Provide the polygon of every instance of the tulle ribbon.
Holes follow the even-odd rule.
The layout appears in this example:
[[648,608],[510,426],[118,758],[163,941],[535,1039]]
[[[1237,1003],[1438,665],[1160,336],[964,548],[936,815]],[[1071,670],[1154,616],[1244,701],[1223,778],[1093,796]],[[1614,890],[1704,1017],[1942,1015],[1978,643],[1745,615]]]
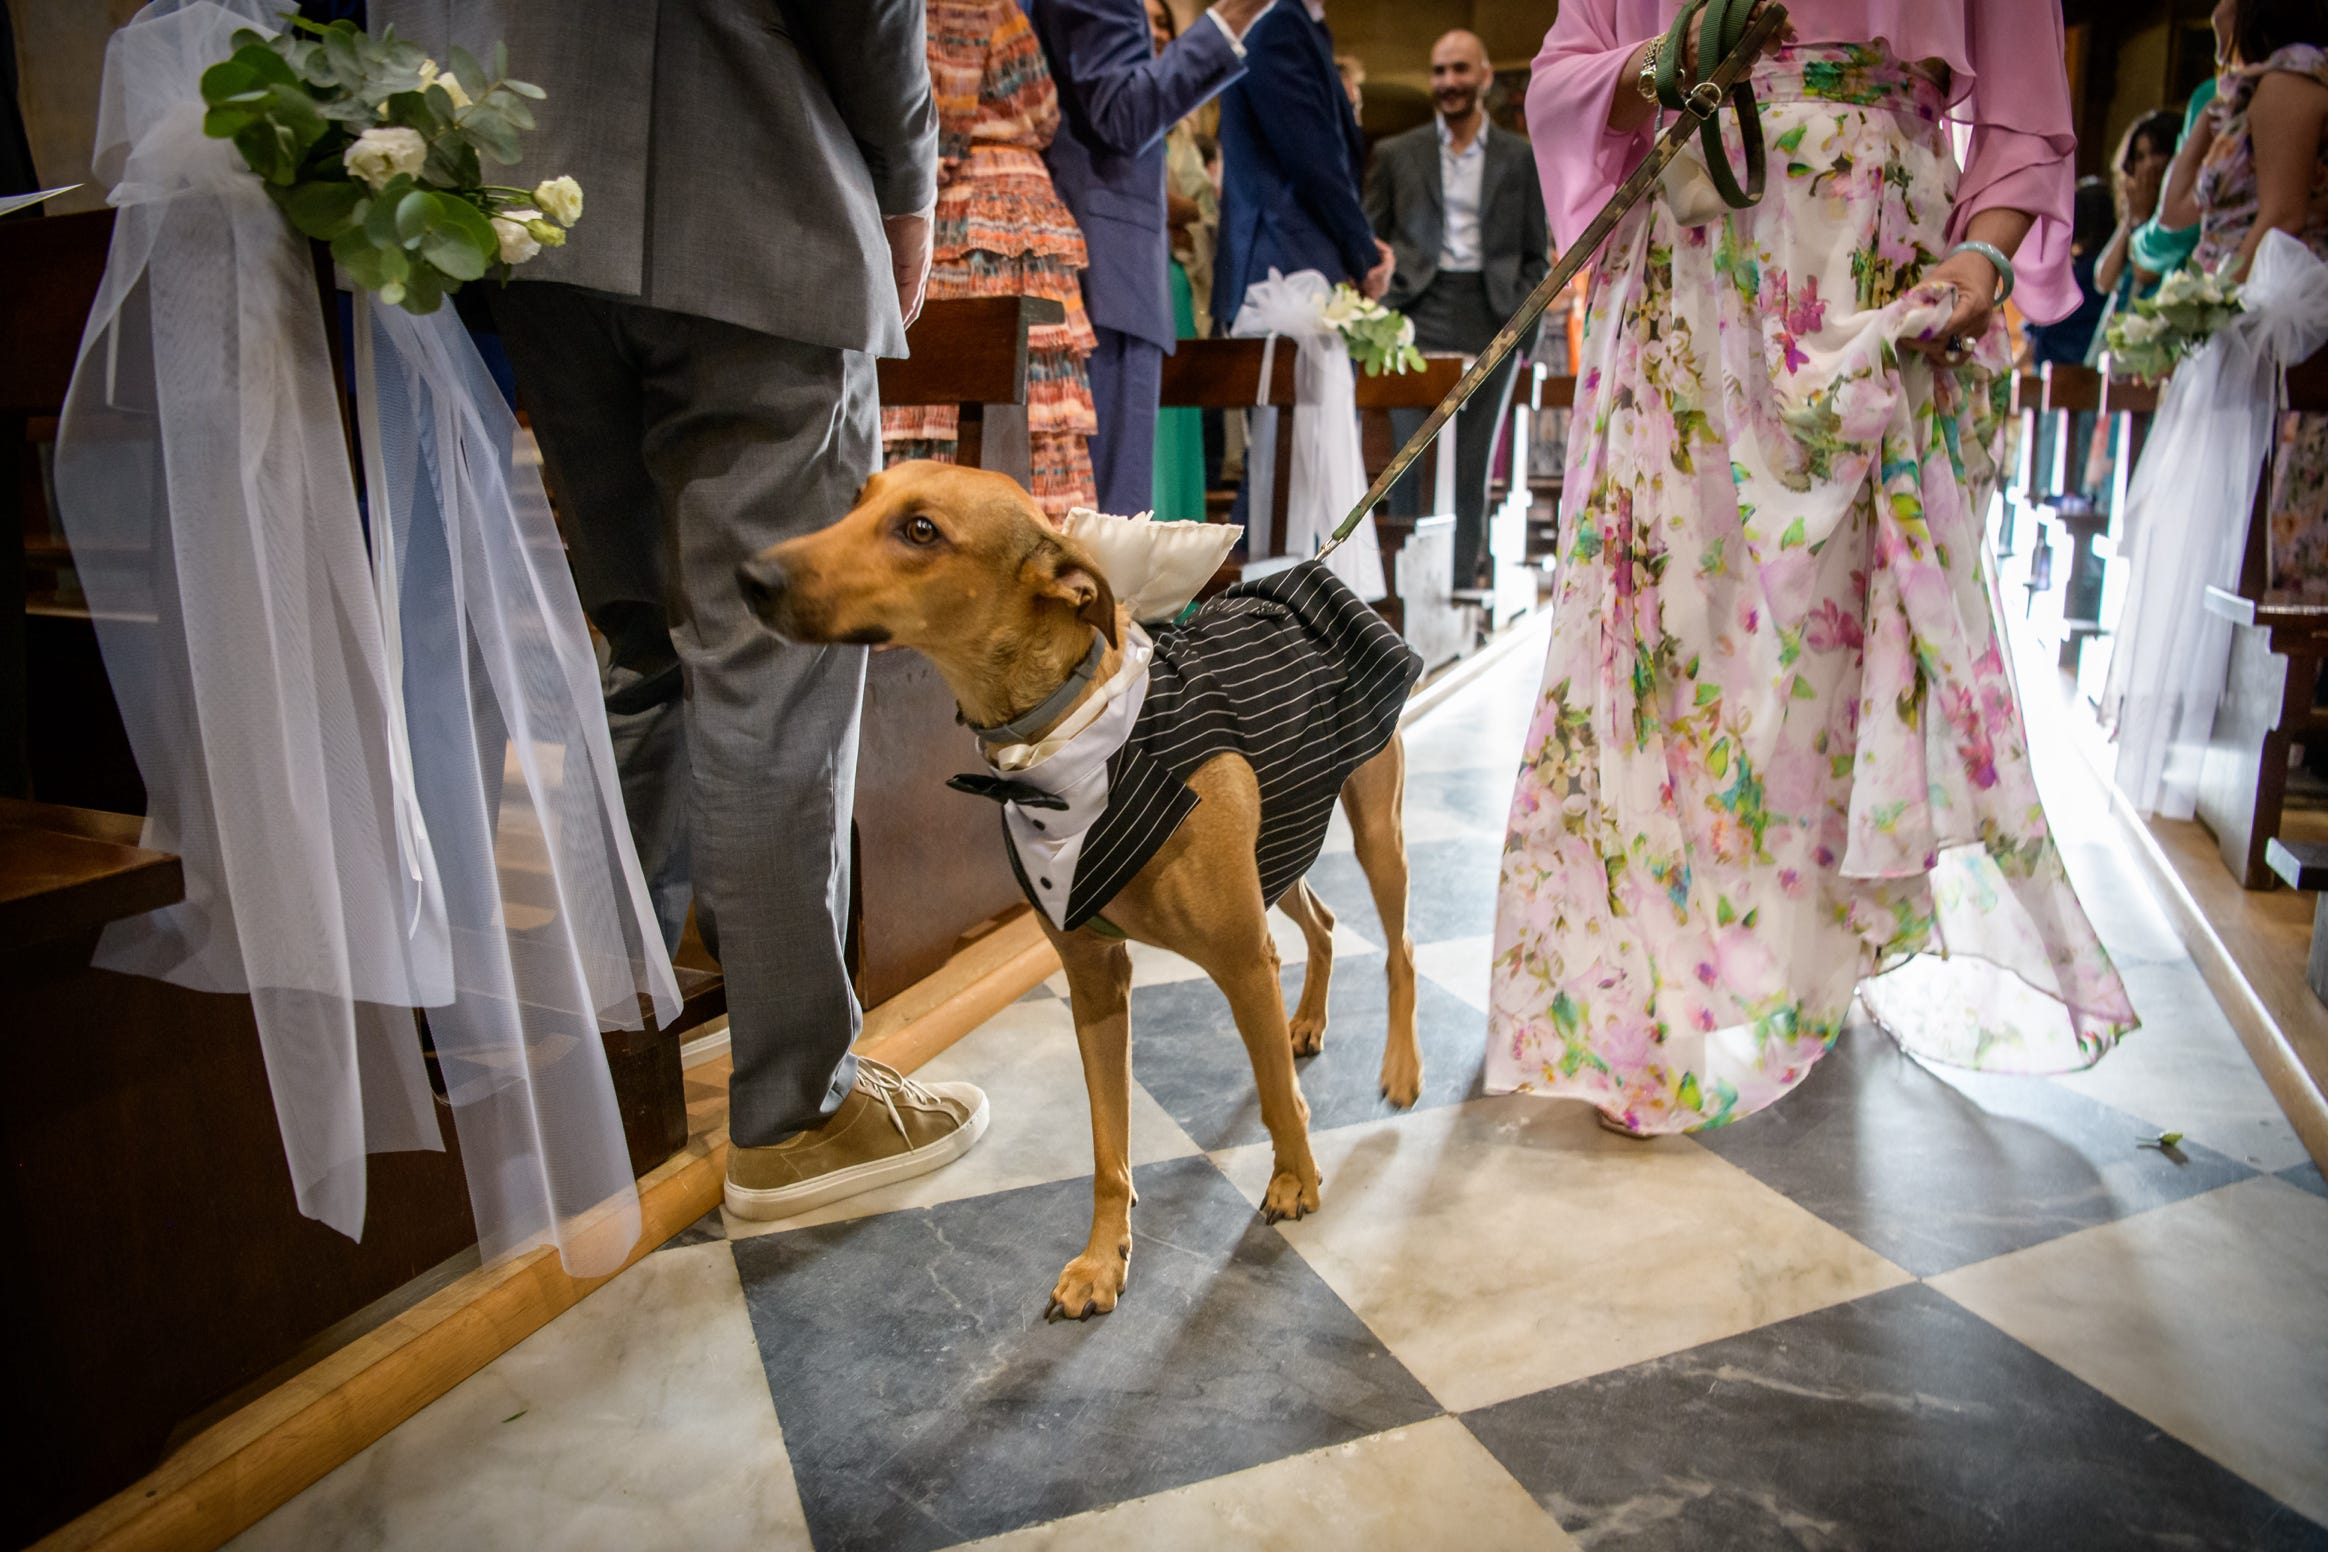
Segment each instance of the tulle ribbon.
[[269,29],[265,0],[156,0],[109,41],[95,160],[118,213],[106,273],[86,327],[56,446],[57,507],[148,796],[145,843],[183,858],[186,901],[107,929],[95,962],[202,991],[249,994],[300,1209],[353,1237],[361,1235],[369,1152],[444,1146],[414,1013],[423,1007],[487,1259],[552,1241],[578,1276],[612,1271],[639,1236],[638,1204],[599,1031],[640,1026],[643,998],[667,1022],[680,1003],[625,823],[588,637],[537,474],[512,459],[515,425],[455,316],[360,307],[359,406],[376,552],[366,552],[309,251],[229,144],[203,136],[199,79],[242,27]]
[[2328,343],[2328,267],[2299,241],[2276,229],[2263,238],[2240,294],[2243,310],[2172,373],[2132,480],[2121,527],[2133,546],[2128,598],[2118,623],[2102,708],[2116,742],[2115,779],[2139,811],[2175,819],[2194,815],[2201,771],[2229,666],[2232,623],[2204,607],[2208,584],[2234,590],[2240,582],[2256,486],[2275,432],[2280,374]]

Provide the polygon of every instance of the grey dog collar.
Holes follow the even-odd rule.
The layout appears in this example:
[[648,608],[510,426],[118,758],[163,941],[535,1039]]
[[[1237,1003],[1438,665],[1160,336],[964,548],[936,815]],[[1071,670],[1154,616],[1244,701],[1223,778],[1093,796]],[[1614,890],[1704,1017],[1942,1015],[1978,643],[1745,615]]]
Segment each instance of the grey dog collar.
[[1104,636],[1095,629],[1089,651],[1061,685],[1032,710],[994,726],[971,725],[971,729],[983,743],[996,744],[1029,742],[1058,719],[1096,673],[1103,659],[1106,645]]

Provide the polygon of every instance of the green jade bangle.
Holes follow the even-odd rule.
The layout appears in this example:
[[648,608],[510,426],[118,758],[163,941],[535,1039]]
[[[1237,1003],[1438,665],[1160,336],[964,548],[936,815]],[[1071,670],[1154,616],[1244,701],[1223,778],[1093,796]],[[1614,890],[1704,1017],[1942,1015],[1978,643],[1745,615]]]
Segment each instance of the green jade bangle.
[[1995,268],[2001,282],[2001,289],[1994,299],[1993,305],[2001,305],[2013,295],[2015,283],[2014,267],[2009,256],[1993,244],[1975,240],[1967,240],[1959,243],[1951,250],[1951,254],[1970,251],[1979,254]]

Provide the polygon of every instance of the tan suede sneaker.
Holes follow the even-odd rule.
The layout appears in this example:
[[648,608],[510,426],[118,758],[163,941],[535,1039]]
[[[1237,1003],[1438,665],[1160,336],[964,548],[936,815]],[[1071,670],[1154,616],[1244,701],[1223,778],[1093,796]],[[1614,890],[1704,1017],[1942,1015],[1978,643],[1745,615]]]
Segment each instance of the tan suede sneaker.
[[834,1114],[821,1125],[768,1147],[730,1146],[724,1194],[727,1208],[738,1217],[760,1221],[780,1219],[881,1186],[933,1171],[967,1152],[984,1133],[990,1117],[985,1093],[969,1083],[921,1084],[878,1062],[860,1058],[854,1088]]

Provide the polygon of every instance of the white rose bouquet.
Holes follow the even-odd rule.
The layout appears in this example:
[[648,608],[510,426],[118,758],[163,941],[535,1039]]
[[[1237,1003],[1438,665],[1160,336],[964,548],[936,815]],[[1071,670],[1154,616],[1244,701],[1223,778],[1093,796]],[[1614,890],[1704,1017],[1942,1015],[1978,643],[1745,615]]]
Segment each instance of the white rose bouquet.
[[1414,329],[1411,319],[1368,298],[1356,288],[1345,282],[1337,286],[1323,311],[1322,318],[1342,335],[1351,357],[1361,365],[1368,376],[1422,369],[1426,362],[1414,343]]
[[2166,376],[2176,365],[2243,310],[2237,287],[2196,268],[2183,268],[2166,275],[2154,296],[2136,301],[2130,310],[2112,315],[2106,331],[2106,344],[2115,370],[2153,382]]
[[582,212],[582,189],[570,176],[549,179],[529,190],[483,183],[483,161],[505,166],[518,161],[518,135],[535,125],[527,100],[545,96],[539,87],[507,78],[506,49],[495,45],[491,76],[465,50],[450,50],[448,72],[386,28],[377,38],[344,20],[325,26],[292,17],[290,29],[271,37],[247,28],[234,34],[235,52],[202,76],[206,134],[232,141],[299,232],[327,244],[348,280],[413,313],[429,313],[464,283],[497,274],[563,242]]

